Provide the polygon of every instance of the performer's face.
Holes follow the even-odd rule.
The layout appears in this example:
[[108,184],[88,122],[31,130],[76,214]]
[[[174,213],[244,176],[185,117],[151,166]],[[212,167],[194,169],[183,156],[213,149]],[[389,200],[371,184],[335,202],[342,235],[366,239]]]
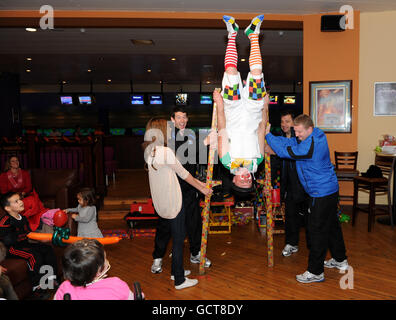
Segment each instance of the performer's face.
[[303,141],[313,132],[313,128],[312,127],[308,127],[307,129],[302,125],[295,125],[294,128],[295,134],[298,139],[299,137],[299,140]]
[[249,171],[245,168],[239,168],[239,169],[236,173],[233,179],[233,183],[238,187],[243,188],[250,188],[252,185],[252,177]]
[[183,130],[186,128],[188,120],[187,114],[182,112],[176,112],[174,117],[175,118],[171,117],[171,121],[175,124],[175,127],[181,130]]

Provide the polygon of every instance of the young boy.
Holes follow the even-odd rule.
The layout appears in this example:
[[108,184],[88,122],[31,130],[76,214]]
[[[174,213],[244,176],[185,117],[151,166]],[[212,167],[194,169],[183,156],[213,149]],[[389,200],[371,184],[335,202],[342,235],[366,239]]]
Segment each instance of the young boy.
[[1,207],[5,210],[6,214],[0,218],[0,239],[7,248],[9,257],[20,258],[26,260],[29,268],[29,273],[34,291],[38,293],[42,290],[40,287],[40,279],[44,276],[48,276],[48,273],[40,273],[40,269],[43,265],[47,265],[51,266],[53,271],[51,277],[46,280],[54,279],[57,272],[57,266],[56,257],[51,246],[41,243],[32,243],[28,241],[27,234],[32,231],[26,218],[20,214],[24,209],[24,204],[18,193],[10,192],[1,196],[0,201]]
[[218,126],[218,152],[221,163],[235,175],[233,179],[233,189],[240,192],[252,192],[252,180],[251,173],[257,172],[257,168],[264,158],[264,132],[267,119],[264,110],[264,105],[269,103],[266,92],[262,70],[262,62],[258,38],[261,24],[264,18],[263,14],[252,19],[251,24],[244,30],[250,41],[250,50],[249,63],[250,71],[247,77],[246,86],[242,85],[241,76],[237,69],[237,63],[238,59],[235,41],[239,28],[233,17],[227,16],[223,17],[228,33],[228,41],[225,58],[225,71],[222,83],[222,95],[215,91],[212,95],[217,106]]

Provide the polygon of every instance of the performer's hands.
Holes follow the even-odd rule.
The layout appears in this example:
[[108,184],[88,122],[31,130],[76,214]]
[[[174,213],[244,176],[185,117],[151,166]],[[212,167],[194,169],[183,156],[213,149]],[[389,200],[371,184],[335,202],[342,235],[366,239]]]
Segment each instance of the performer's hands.
[[211,195],[213,192],[213,190],[209,188],[206,188],[206,183],[202,182],[198,180],[197,179],[197,183],[200,185],[199,190],[200,192],[206,196]]
[[269,97],[269,92],[267,92],[267,93],[264,97],[264,107],[267,108],[268,108],[269,102],[270,102]]
[[218,134],[216,130],[214,129],[212,129],[209,134],[204,140],[204,145],[208,146],[207,145],[209,144],[210,145],[210,149],[217,149],[218,139]]
[[221,93],[215,89],[213,92],[213,101],[218,105],[222,105],[223,103],[223,99]]
[[267,123],[265,131],[265,135],[268,135],[266,134],[270,133],[271,124],[269,123]]
[[267,153],[271,155],[276,155],[276,154],[268,144],[266,144],[264,148],[265,153]]

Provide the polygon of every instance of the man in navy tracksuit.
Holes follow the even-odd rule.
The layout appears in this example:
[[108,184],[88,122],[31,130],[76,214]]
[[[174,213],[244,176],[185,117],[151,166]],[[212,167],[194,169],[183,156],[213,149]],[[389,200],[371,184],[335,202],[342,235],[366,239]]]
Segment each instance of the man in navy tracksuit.
[[[296,160],[296,167],[299,179],[305,191],[310,196],[307,226],[310,243],[310,248],[308,264],[308,270],[302,274],[296,276],[297,281],[304,283],[319,282],[324,281],[324,267],[348,270],[348,265],[342,231],[337,214],[338,193],[339,187],[338,182],[330,157],[326,136],[320,129],[315,128],[310,117],[306,115],[300,115],[294,119],[294,128],[296,137],[290,138],[275,136],[269,133],[270,125],[266,127],[266,139],[268,144],[279,157]],[[328,248],[332,256],[330,260],[324,261]]]

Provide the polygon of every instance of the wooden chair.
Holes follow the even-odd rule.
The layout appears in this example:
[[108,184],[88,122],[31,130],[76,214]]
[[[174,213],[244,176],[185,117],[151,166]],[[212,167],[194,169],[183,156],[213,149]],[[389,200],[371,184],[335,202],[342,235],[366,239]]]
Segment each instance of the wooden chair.
[[[339,152],[335,151],[335,168],[338,181],[348,181],[353,182],[353,178],[359,175],[359,171],[356,169],[357,165],[358,152]],[[353,201],[353,195],[340,195],[340,200],[346,200]]]
[[[382,178],[374,178],[359,176],[353,178],[354,188],[353,204],[352,225],[355,225],[356,218],[358,210],[368,212],[368,232],[371,232],[371,226],[375,221],[375,216],[389,214],[392,227],[393,227],[392,201],[391,198],[391,185],[392,177],[394,177],[394,172],[396,157],[386,156],[382,156],[377,154],[375,158],[375,165],[381,168],[383,176]],[[369,201],[368,208],[358,203],[358,193],[360,189],[369,191]],[[376,196],[378,193],[387,195],[388,204],[387,204],[386,208],[377,207],[375,202]]]

